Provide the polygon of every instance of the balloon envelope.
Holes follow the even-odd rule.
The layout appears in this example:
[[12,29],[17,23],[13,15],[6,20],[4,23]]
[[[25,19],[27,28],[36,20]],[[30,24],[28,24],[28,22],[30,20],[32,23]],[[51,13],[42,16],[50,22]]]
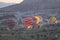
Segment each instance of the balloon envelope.
[[41,23],[42,19],[40,16],[34,16],[36,20],[36,24],[37,24]]
[[25,19],[25,23],[27,27],[27,28],[31,28],[30,27],[34,22],[34,20],[30,17],[29,17]]
[[57,19],[54,17],[50,17],[50,23],[53,24],[57,23]]
[[15,21],[10,19],[10,20],[7,21],[7,26],[8,24],[9,29],[13,29],[13,28],[16,24],[16,22]]

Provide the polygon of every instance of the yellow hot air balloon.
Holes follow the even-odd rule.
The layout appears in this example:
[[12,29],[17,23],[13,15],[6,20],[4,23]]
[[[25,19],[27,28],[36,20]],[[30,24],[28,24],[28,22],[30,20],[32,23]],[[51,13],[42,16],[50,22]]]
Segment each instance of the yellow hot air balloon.
[[57,19],[54,17],[50,17],[50,21],[49,22],[50,24],[54,24],[57,23]]
[[40,16],[35,16],[36,20],[36,24],[37,24],[41,23],[42,19]]

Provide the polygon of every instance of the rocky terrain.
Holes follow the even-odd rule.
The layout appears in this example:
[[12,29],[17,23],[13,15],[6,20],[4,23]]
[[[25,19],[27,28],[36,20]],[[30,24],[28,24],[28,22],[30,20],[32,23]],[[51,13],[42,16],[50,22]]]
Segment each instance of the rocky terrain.
[[[6,7],[2,8],[0,8],[0,14],[2,14],[6,15],[4,16],[0,19],[0,21],[4,19],[13,18],[16,20],[17,20],[18,23],[18,20],[22,19],[21,20],[21,21],[24,26],[25,27],[23,19],[26,17],[31,16],[31,17],[37,15],[38,16],[42,16],[43,20],[45,19],[49,19],[50,16],[55,16],[59,22],[60,22],[60,0],[25,0],[20,4],[18,4]],[[24,28],[14,30],[10,31],[9,31],[6,29],[5,28],[7,27],[3,26],[0,30],[1,30],[0,33],[0,40],[56,40],[60,40],[60,23],[58,23],[59,24],[52,25],[48,24],[44,25],[43,26],[40,30],[40,27],[39,29],[27,30]],[[3,23],[0,25],[0,26],[4,24]],[[45,23],[45,21],[42,22]],[[11,15],[12,13],[12,17]],[[10,14],[10,18],[9,16]],[[8,16],[8,14],[9,14],[9,15]],[[0,15],[0,16],[1,16],[2,15]],[[3,22],[4,22],[4,21],[3,20]],[[47,29],[47,30],[46,31],[46,29]],[[4,38],[5,39],[3,39],[3,38]]]

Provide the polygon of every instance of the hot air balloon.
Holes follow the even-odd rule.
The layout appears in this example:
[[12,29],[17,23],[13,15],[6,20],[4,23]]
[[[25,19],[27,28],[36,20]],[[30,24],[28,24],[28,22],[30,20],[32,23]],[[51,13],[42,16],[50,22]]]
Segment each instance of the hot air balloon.
[[34,16],[35,20],[36,18],[35,27],[36,27],[40,24],[42,20],[41,16]]
[[32,28],[32,26],[34,22],[32,18],[30,17],[26,18],[25,17],[25,22],[26,26],[28,29]]
[[35,16],[36,20],[36,24],[37,24],[41,23],[42,19],[40,16]]
[[56,24],[57,23],[57,19],[56,18],[52,16],[53,17],[50,17],[49,23],[52,24]]
[[7,24],[10,30],[11,28],[11,30],[15,27],[16,23],[15,20],[9,19],[8,21],[7,19]]

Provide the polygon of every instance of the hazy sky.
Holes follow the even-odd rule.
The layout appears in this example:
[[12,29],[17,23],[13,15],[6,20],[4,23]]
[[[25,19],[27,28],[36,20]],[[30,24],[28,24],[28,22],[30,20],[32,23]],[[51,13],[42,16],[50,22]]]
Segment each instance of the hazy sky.
[[12,5],[20,3],[24,1],[25,0],[0,0],[0,8]]
[[24,0],[0,0],[0,2],[11,3],[19,3],[23,1]]

